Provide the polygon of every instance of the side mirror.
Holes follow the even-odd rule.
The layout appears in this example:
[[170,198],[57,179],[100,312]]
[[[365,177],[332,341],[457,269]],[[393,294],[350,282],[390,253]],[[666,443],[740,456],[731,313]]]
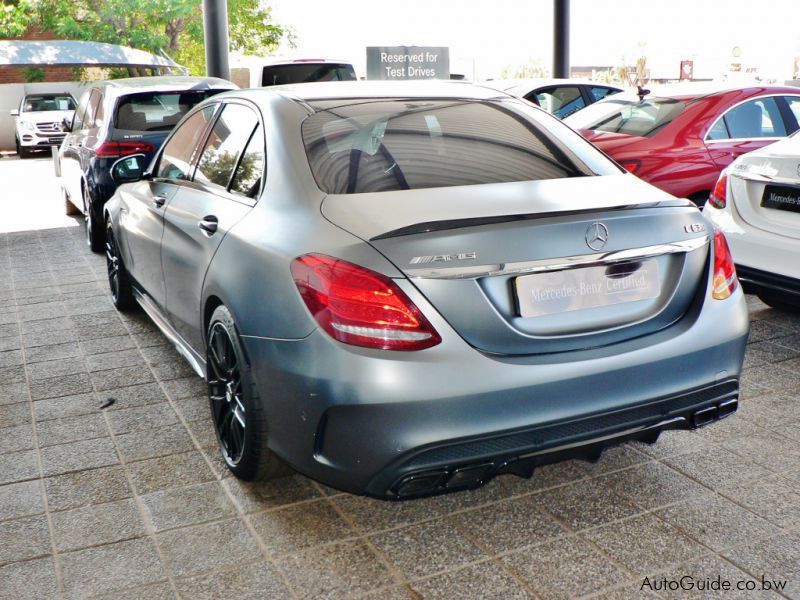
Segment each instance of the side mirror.
[[14,109],[10,111],[10,115],[13,117],[15,117],[19,116],[19,111],[18,109]]
[[62,120],[61,126],[61,130],[64,132],[71,132],[72,130],[72,123],[73,117],[69,116],[65,116]]
[[110,171],[112,179],[118,184],[129,183],[139,181],[146,177],[145,168],[145,154],[135,154],[133,155],[124,157],[119,159],[112,164]]

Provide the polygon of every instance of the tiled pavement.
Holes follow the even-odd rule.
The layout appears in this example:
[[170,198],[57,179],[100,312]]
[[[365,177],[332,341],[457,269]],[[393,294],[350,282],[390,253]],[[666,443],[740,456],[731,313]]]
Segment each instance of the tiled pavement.
[[[359,596],[374,598],[557,598],[580,595],[619,598],[636,597],[644,582],[690,575],[699,578],[789,580],[784,596],[800,597],[800,318],[770,310],[750,297],[752,325],[740,413],[703,431],[666,433],[656,446],[627,445],[608,452],[598,464],[571,462],[540,469],[530,481],[506,476],[477,491],[403,503],[387,503],[339,493],[299,476],[259,485],[245,485],[230,477],[217,455],[202,383],[142,313],[126,316],[113,311],[106,289],[103,259],[87,252],[78,227],[0,235],[0,598],[313,598]],[[117,402],[101,408],[110,396]]]

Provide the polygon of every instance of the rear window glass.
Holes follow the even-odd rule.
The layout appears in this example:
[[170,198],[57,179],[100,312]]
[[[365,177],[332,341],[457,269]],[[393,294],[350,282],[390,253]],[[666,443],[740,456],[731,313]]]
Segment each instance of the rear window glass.
[[[319,187],[327,193],[341,194],[549,179],[592,174],[589,170],[566,145],[550,131],[517,112],[504,102],[482,102],[471,100],[440,100],[364,99],[316,103],[317,112],[303,122],[302,135],[312,172]],[[565,137],[573,133],[564,127]]]
[[167,131],[172,129],[189,110],[203,100],[224,90],[204,90],[200,91],[170,92],[151,92],[126,95],[118,101],[114,125],[116,129],[140,131]]
[[679,115],[685,107],[685,103],[676,100],[665,98],[651,98],[641,101],[630,99],[612,98],[591,105],[583,110],[570,117],[567,123],[574,128],[621,133],[634,136],[647,137],[654,135]]
[[296,63],[298,64],[278,65],[264,67],[262,74],[262,86],[266,86],[310,82],[335,81],[356,81],[356,75],[351,65],[347,64],[325,63]]
[[35,112],[54,111],[75,110],[76,106],[75,100],[70,94],[54,96],[52,95],[35,95],[27,96],[23,104],[23,112]]

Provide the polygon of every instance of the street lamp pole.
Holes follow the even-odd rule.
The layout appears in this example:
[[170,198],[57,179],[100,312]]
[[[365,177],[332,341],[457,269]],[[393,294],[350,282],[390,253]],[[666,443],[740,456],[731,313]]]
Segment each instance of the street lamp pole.
[[553,67],[553,78],[569,78],[569,32],[570,28],[569,19],[570,0],[554,0],[554,44]]
[[227,0],[203,0],[206,71],[208,76],[219,77],[225,79],[230,79],[229,60],[228,61],[229,48],[228,27]]

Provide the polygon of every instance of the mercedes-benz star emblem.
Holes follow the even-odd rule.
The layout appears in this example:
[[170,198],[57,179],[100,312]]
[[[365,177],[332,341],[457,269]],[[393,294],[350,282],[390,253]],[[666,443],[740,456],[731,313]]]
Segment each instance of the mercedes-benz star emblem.
[[600,222],[594,222],[588,226],[585,235],[586,244],[593,250],[598,251],[604,248],[607,242],[609,233],[607,226]]

